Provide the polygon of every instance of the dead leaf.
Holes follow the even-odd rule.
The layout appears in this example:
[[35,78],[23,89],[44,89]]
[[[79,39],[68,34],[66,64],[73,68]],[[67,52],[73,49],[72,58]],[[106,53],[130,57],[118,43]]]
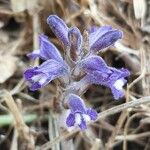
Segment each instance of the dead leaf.
[[139,19],[144,18],[146,11],[146,1],[144,0],[133,0],[133,3],[134,11],[136,19]]
[[0,58],[0,84],[3,83],[9,78],[13,75],[17,67],[16,66],[17,58],[13,56],[7,55],[1,55]]
[[22,11],[34,9],[37,5],[38,0],[31,0],[33,1],[29,0],[18,0],[20,1],[16,0],[11,0],[11,7],[13,11],[14,12],[18,13],[16,12],[22,12]]

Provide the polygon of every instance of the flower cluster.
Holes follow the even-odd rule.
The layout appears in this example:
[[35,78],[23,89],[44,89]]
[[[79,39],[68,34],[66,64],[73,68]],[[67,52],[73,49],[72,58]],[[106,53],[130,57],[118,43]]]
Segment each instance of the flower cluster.
[[41,65],[27,69],[24,73],[24,77],[26,81],[28,81],[30,89],[33,91],[45,86],[53,80],[58,78],[62,84],[66,89],[65,97],[62,99],[66,99],[65,101],[69,110],[69,114],[66,119],[66,123],[67,127],[79,126],[81,130],[87,129],[86,122],[92,120],[96,120],[97,116],[96,111],[91,108],[86,108],[86,107],[82,99],[78,96],[80,88],[84,89],[85,85],[96,84],[103,85],[111,89],[113,95],[115,99],[121,98],[124,94],[123,87],[126,82],[125,77],[128,77],[130,74],[128,70],[123,68],[119,69],[109,67],[101,57],[96,53],[114,44],[117,40],[122,38],[122,32],[109,26],[104,26],[95,28],[88,31],[87,41],[82,36],[78,28],[74,27],[68,28],[62,19],[55,15],[51,15],[47,18],[47,22],[51,29],[62,44],[65,50],[65,54],[63,58],[59,51],[49,40],[48,37],[43,34],[39,36],[39,40],[40,48],[27,55],[32,59],[40,58],[44,61]]

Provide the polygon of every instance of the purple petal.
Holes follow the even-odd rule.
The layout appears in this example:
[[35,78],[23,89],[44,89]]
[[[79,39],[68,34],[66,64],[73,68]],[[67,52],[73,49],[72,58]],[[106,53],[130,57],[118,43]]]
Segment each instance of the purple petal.
[[108,72],[109,74],[110,70],[103,59],[102,58],[98,56],[93,55],[89,57],[88,57],[82,61],[81,60],[81,64],[80,64],[82,68],[88,72],[91,72],[97,70],[97,71]]
[[114,81],[118,80],[118,79],[127,77],[131,74],[130,73],[127,69],[121,68],[122,69],[118,69],[111,67],[108,68],[112,71],[112,72],[110,76],[110,79]]
[[72,52],[77,53],[79,54],[81,50],[82,44],[83,41],[82,36],[79,29],[77,27],[73,27],[69,29],[68,35],[70,43],[70,47],[71,45],[70,49]]
[[24,73],[24,79],[28,81],[30,85],[29,85],[31,90],[36,90],[46,85],[51,81],[56,78],[65,74],[67,70],[63,64],[51,59],[46,61],[42,64],[40,66],[27,69]]
[[107,84],[107,82],[109,78],[109,74],[100,72],[101,71],[94,71],[90,73],[88,73],[85,77],[85,79],[89,81],[90,83],[104,85],[106,82]]
[[116,89],[115,87],[111,87],[111,90],[114,97],[114,99],[118,100],[120,98],[124,96],[124,92],[121,90]]
[[34,71],[39,68],[37,67],[33,67],[35,68],[31,68],[27,69],[24,73],[24,76],[27,81],[31,79],[32,77],[33,76],[38,74],[38,73]]
[[27,54],[27,55],[29,58],[34,60],[35,59],[38,57],[41,57],[40,53],[40,49],[36,50],[35,50],[31,53]]
[[81,124],[78,125],[82,131],[86,130],[87,128],[86,122],[82,116],[82,119]]
[[56,61],[52,59],[45,61],[44,63],[39,66],[37,70],[38,72],[42,72],[46,74],[55,76],[56,74],[56,76],[59,75],[63,74],[67,72],[67,66],[64,66],[66,65],[61,63],[61,62]]
[[90,34],[89,39],[90,47],[91,51],[94,51],[95,52],[108,47],[114,44],[117,40],[122,38],[122,32],[116,29],[114,29],[110,26],[104,26],[102,27],[101,27],[96,31]]
[[47,22],[50,27],[58,39],[63,43],[65,47],[69,45],[68,34],[68,28],[63,20],[58,17],[59,16],[54,15],[50,15],[47,19]]
[[97,118],[97,112],[94,110],[90,108],[88,109],[87,110],[88,117],[89,115],[91,120],[96,120]]
[[43,73],[36,72],[36,68],[31,68],[27,70],[24,72],[24,77],[29,83],[30,90],[34,91],[42,87],[47,84],[51,81],[50,77]]
[[30,86],[30,90],[33,91],[34,91],[41,88],[43,85],[39,84],[41,83],[36,82],[34,83]]
[[76,113],[82,113],[80,114],[85,113],[86,113],[86,109],[83,101],[80,97],[74,94],[70,94],[68,99],[68,103],[67,101],[69,107],[71,111],[71,112],[75,114]]
[[[98,27],[93,30],[96,30],[92,32],[89,36],[89,40],[91,47],[97,40],[97,38],[101,37],[105,34],[110,30],[113,28],[110,26],[101,26],[103,27]],[[93,39],[92,40],[92,38],[93,38]]]
[[27,55],[31,58],[34,59],[37,57],[39,57],[45,60],[52,59],[59,61],[61,61],[62,63],[63,60],[60,53],[56,47],[49,41],[47,36],[43,35],[41,35],[39,36],[40,50],[36,50],[29,54]]
[[73,114],[69,114],[66,120],[66,125],[69,127],[74,126],[75,122],[75,116]]

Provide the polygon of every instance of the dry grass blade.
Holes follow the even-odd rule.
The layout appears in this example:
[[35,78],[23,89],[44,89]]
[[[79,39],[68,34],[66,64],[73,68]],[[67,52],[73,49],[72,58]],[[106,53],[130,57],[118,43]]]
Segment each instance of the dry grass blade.
[[135,16],[138,20],[139,19],[144,18],[146,14],[146,1],[144,0],[133,0],[133,4]]
[[102,143],[101,145],[101,140],[99,139],[95,139],[95,141],[91,149],[92,150],[99,150],[99,149],[103,150],[102,146],[101,148]]
[[36,150],[47,150],[54,146],[56,144],[62,141],[63,140],[64,140],[77,133],[78,131],[79,133],[79,130],[75,130],[69,133],[65,133],[57,137],[53,140],[49,142],[46,143],[40,147],[37,147]]
[[29,129],[29,127],[25,124],[21,114],[14,100],[10,94],[9,92],[5,91],[4,90],[4,95],[3,97],[9,109],[9,110],[13,116],[14,117],[15,127],[18,132],[19,136],[23,141],[21,142],[27,142],[27,148],[33,150],[34,148],[34,141],[33,137],[30,132]]
[[[139,138],[149,137],[150,136],[150,132],[144,132],[146,133],[135,134],[131,135],[127,135],[126,138],[126,140],[133,141],[133,140],[137,140]],[[116,140],[124,140],[124,136],[118,136],[117,135]]]
[[[3,55],[5,56],[1,55],[0,58],[0,75],[1,73],[0,80],[0,84],[3,83],[9,78],[13,75],[16,70],[17,66],[16,67],[17,59],[17,58],[13,56],[7,55]],[[8,60],[10,61],[5,61]]]

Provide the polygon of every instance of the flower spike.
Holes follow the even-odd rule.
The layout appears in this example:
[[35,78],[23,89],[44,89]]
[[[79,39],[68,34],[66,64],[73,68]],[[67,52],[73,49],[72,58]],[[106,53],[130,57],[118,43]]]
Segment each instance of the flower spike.
[[56,36],[63,44],[65,53],[64,60],[61,54],[54,44],[49,41],[48,37],[43,34],[39,36],[39,49],[34,51],[28,55],[30,58],[34,59],[38,57],[42,59],[43,63],[39,66],[33,67],[28,68],[24,73],[24,78],[29,84],[29,88],[33,91],[41,88],[45,86],[53,80],[59,78],[59,84],[62,95],[60,99],[60,103],[62,107],[67,105],[67,111],[65,106],[62,110],[66,113],[60,113],[66,120],[63,119],[63,125],[65,122],[65,128],[78,127],[83,131],[87,128],[87,121],[96,121],[97,117],[97,112],[91,108],[87,108],[82,99],[77,95],[82,95],[88,87],[89,85],[94,84],[103,85],[111,89],[111,91],[115,99],[119,99],[124,95],[123,88],[126,82],[127,82],[125,78],[129,76],[130,72],[126,69],[118,69],[111,67],[109,67],[101,57],[96,55],[99,51],[108,47],[115,44],[116,41],[122,38],[123,35],[122,32],[109,26],[105,26],[99,27],[94,26],[87,32],[90,34],[85,34],[84,41],[79,28],[75,27],[68,28],[64,21],[55,15],[50,15],[47,19],[47,23]]

